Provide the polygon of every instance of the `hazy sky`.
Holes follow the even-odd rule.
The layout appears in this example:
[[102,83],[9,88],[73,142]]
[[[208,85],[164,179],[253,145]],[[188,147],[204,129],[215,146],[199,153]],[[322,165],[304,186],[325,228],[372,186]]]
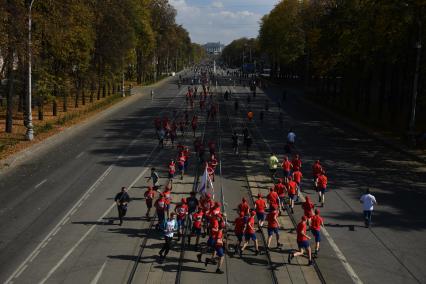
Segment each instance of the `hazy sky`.
[[259,29],[259,24],[261,17],[269,12],[279,0],[168,0],[177,10],[177,23],[183,25],[183,27],[189,31],[192,41],[198,43],[215,42],[219,41],[226,44],[230,43],[233,40],[242,37],[256,37]]

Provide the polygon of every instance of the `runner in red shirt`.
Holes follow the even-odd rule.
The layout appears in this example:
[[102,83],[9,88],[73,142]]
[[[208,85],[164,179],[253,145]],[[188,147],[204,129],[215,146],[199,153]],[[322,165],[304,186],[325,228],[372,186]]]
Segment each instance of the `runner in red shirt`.
[[[224,229],[220,228],[215,236],[214,241],[214,250],[212,258],[206,258],[205,263],[206,267],[209,263],[213,263],[217,262],[217,264],[216,273],[221,274],[225,273],[220,269],[223,263],[224,257],[224,251],[225,243],[223,230]],[[214,255],[217,255],[217,259],[216,261]]]
[[166,200],[162,192],[160,195],[158,199],[155,202],[154,206],[155,206],[158,219],[158,223],[157,226],[161,225],[165,219],[165,213],[167,209],[166,202]]
[[196,243],[195,245],[197,249],[199,245],[199,240],[201,235],[203,224],[203,219],[204,213],[202,208],[200,206],[197,211],[198,212],[193,213],[192,216],[192,228],[191,233],[188,237],[188,245],[190,244],[191,240],[191,236],[196,236]]
[[279,206],[279,197],[277,193],[275,192],[273,188],[270,188],[269,193],[267,196],[267,198],[269,205],[270,209],[277,209]]
[[314,255],[317,256],[320,248],[321,236],[320,232],[321,228],[324,224],[323,219],[320,215],[320,213],[319,209],[317,209],[315,210],[315,214],[311,219],[311,227],[310,225],[311,231],[315,239],[316,246],[315,247]]
[[277,248],[282,246],[279,241],[279,227],[280,225],[278,219],[278,211],[276,210],[271,210],[267,216],[268,226],[268,234],[267,249],[270,249],[270,246],[273,234],[277,235],[276,236],[277,244]]
[[325,177],[325,172],[321,172],[317,179],[316,178],[316,183],[315,183],[319,198],[319,203],[320,201],[323,208],[325,201],[325,193],[327,189],[328,179],[326,175]]
[[245,229],[245,241],[242,248],[240,252],[240,257],[242,257],[242,255],[250,240],[250,239],[254,241],[255,245],[255,254],[258,255],[259,253],[258,241],[256,237],[255,228],[255,220],[254,216],[256,215],[255,211],[251,211],[250,213],[250,217],[248,218],[247,223]]
[[299,170],[295,170],[292,175],[293,180],[296,182],[297,186],[298,193],[299,192],[301,191],[300,186],[301,181],[303,177],[302,172]]
[[234,232],[236,237],[238,241],[238,244],[236,248],[236,252],[239,252],[241,248],[241,244],[243,239],[244,230],[246,222],[245,216],[243,212],[240,212],[239,215],[240,216],[236,218],[234,222]]
[[265,210],[267,205],[265,201],[262,197],[262,194],[260,193],[258,194],[258,198],[255,202],[255,208],[256,214],[258,221],[259,230],[260,232],[262,228],[264,223],[265,217]]
[[292,167],[292,163],[289,160],[287,156],[285,156],[281,166],[282,166],[284,177],[285,178],[291,177],[290,176]]
[[311,201],[309,196],[306,196],[305,202],[304,202],[301,204],[302,208],[304,211],[304,216],[308,217],[307,218],[307,222],[309,226],[310,224],[310,220],[313,215],[314,204]]
[[243,216],[248,216],[249,214],[250,208],[245,198],[243,196],[242,201],[238,206],[238,210],[241,214],[241,212],[245,215]]
[[274,187],[275,192],[278,194],[279,200],[279,214],[280,214],[282,213],[280,212],[285,210],[285,194],[286,190],[282,180],[281,177],[278,181],[278,182]]
[[176,164],[174,160],[175,159],[171,159],[169,164],[168,167],[168,176],[170,183],[173,183],[173,179],[176,171]]
[[163,191],[163,195],[166,201],[166,206],[167,216],[171,215],[170,214],[170,207],[172,199],[171,192],[171,191],[170,187],[166,187],[164,193]]
[[147,190],[144,194],[146,204],[147,208],[146,217],[149,218],[149,214],[153,205],[153,200],[155,196],[155,192],[151,186],[148,186]]
[[290,264],[292,259],[296,256],[303,256],[305,251],[305,249],[308,253],[308,258],[309,260],[308,265],[312,265],[313,264],[312,259],[312,255],[310,246],[309,242],[310,238],[307,234],[306,229],[307,229],[307,225],[306,224],[307,220],[306,216],[302,216],[301,222],[298,224],[297,229],[297,242],[299,249],[298,251],[289,253],[288,258],[288,263]]
[[319,175],[323,172],[323,168],[322,165],[321,165],[319,160],[316,160],[313,165],[312,167],[313,177],[313,181],[315,182]]
[[294,213],[294,204],[297,197],[297,184],[290,178],[288,179],[290,179],[287,186],[288,193],[289,197],[291,213]]
[[178,237],[180,240],[180,237],[184,235],[185,220],[188,213],[188,207],[186,203],[186,199],[182,197],[181,202],[181,203],[176,206],[175,211],[177,215],[178,233]]
[[302,166],[302,162],[299,155],[297,154],[296,154],[293,159],[292,162],[293,171],[301,171]]

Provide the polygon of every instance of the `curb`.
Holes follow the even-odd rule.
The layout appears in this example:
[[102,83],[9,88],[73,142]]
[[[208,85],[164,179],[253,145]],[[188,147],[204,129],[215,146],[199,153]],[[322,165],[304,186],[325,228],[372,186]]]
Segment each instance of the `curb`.
[[29,160],[35,156],[40,155],[48,150],[64,141],[77,132],[91,126],[115,112],[123,108],[148,94],[144,92],[144,88],[158,88],[174,78],[170,76],[153,84],[145,86],[134,86],[134,88],[138,88],[138,93],[135,93],[97,113],[90,115],[85,119],[79,123],[70,126],[61,131],[22,150],[4,159],[0,160],[0,174],[4,174],[15,168],[17,166]]

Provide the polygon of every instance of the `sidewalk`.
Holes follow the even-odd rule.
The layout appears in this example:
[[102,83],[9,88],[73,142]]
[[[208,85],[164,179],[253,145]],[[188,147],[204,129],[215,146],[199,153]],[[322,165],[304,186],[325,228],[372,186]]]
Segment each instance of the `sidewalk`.
[[406,145],[401,137],[397,137],[388,132],[372,129],[367,126],[360,123],[361,122],[354,121],[322,105],[316,103],[307,97],[302,89],[291,87],[287,87],[270,82],[269,84],[274,86],[267,89],[275,88],[281,90],[285,88],[288,92],[290,97],[295,99],[304,104],[307,104],[324,114],[358,131],[370,136],[396,151],[402,152],[415,161],[426,164],[426,149],[413,149]]

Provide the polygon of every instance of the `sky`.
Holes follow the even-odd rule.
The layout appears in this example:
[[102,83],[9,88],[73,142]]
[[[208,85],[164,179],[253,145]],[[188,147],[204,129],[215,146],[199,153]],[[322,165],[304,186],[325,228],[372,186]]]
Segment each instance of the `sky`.
[[259,27],[259,23],[262,16],[270,12],[275,5],[280,0],[169,0],[170,4],[176,8],[177,12],[177,23],[182,25],[185,29],[189,31],[192,41],[201,44],[208,42],[220,42],[228,45],[232,40],[243,37],[251,38],[258,36]]

